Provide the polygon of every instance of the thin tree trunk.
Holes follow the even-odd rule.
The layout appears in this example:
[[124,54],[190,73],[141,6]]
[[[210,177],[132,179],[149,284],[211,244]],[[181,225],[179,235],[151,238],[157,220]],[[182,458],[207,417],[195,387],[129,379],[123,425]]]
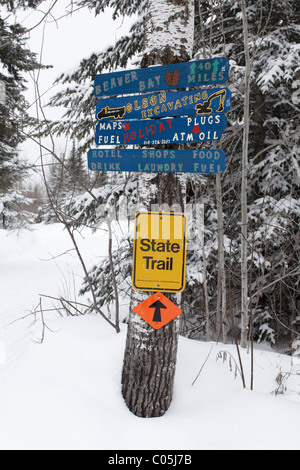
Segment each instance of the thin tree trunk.
[[241,0],[242,7],[244,40],[245,56],[246,65],[245,80],[244,118],[243,148],[242,161],[242,177],[241,200],[242,223],[241,232],[241,347],[246,348],[247,344],[248,323],[249,319],[248,310],[248,284],[247,261],[248,216],[247,199],[247,190],[248,154],[249,135],[250,113],[250,79],[251,69],[248,36],[248,24],[246,6],[245,0]]
[[0,105],[5,105],[6,103],[6,87],[4,82],[0,80]]
[[[122,375],[122,393],[127,406],[136,415],[140,417],[158,417],[163,415],[168,409],[172,400],[177,354],[179,327],[179,319],[174,320],[159,330],[155,330],[131,310],[130,314]],[[146,21],[146,36],[145,53],[141,63],[142,67],[189,61],[192,53],[194,30],[194,0],[149,0]],[[140,180],[139,197],[141,206],[150,210],[152,205],[173,207],[178,205],[184,210],[182,189],[180,181],[175,174],[159,174],[154,177],[150,176],[141,176]],[[131,302],[133,307],[148,297],[145,293],[133,292]],[[167,295],[173,302],[178,303],[178,296]],[[153,194],[149,194],[149,188],[154,189]]]
[[113,237],[111,225],[111,221],[108,216],[106,220],[108,226],[109,238],[108,250],[110,266],[113,286],[115,298],[115,320],[116,330],[118,334],[120,331],[120,315],[119,300],[119,296],[116,277],[115,275],[115,271],[113,263],[113,256],[112,249],[113,241]]
[[223,211],[223,200],[222,195],[221,176],[216,174],[216,192],[217,208],[218,230],[218,249],[219,279],[218,286],[219,290],[218,295],[218,303],[221,308],[221,313],[220,317],[219,326],[217,333],[220,337],[221,328],[223,332],[223,341],[226,345],[227,341],[226,314],[227,307],[226,296],[227,298],[226,289],[225,267],[224,246],[224,234]]
[[210,322],[209,301],[208,295],[207,278],[207,265],[205,251],[204,247],[204,243],[203,241],[202,248],[203,268],[202,272],[203,274],[203,283],[204,297],[205,307],[206,327],[206,339],[207,341],[211,341],[211,329]]

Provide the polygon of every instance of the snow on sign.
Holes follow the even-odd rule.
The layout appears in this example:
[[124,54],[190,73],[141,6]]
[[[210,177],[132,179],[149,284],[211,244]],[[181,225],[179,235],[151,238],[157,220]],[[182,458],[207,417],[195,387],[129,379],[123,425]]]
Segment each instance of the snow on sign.
[[91,171],[112,171],[158,173],[189,173],[222,174],[226,169],[226,154],[221,150],[214,149],[210,150],[205,149],[201,150],[139,149],[96,149],[88,151],[88,166]]
[[155,293],[154,295],[147,299],[137,306],[133,308],[133,311],[139,315],[142,319],[155,329],[160,329],[181,314],[182,310],[178,307],[165,296],[161,293]]
[[186,214],[170,212],[140,212],[136,214],[135,221],[134,246],[132,283],[135,290],[141,291],[182,292],[185,287],[186,255],[186,245],[187,219]]
[[231,106],[231,93],[229,89],[224,88],[218,89],[210,89],[182,92],[184,91],[169,92],[165,91],[157,93],[137,95],[112,99],[112,98],[99,100],[96,107],[96,119],[102,121],[105,119],[124,119],[128,120],[135,119],[148,119],[161,117],[184,116],[209,115],[213,113],[225,113],[229,111]]
[[95,141],[97,145],[132,145],[171,144],[193,142],[214,141],[220,139],[227,126],[227,117],[223,114],[213,114],[208,116],[176,118],[169,118],[157,120],[117,121],[108,121],[98,122],[96,126],[96,134]]
[[144,93],[165,90],[198,86],[215,85],[224,83],[228,80],[229,66],[229,62],[225,57],[211,59],[160,66],[97,75],[94,84],[94,92],[96,97],[138,93]]

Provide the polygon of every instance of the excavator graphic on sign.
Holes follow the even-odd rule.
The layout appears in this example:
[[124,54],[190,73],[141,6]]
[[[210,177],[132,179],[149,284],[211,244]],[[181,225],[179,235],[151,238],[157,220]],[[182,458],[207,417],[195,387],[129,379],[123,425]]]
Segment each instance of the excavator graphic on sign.
[[212,110],[214,109],[210,108],[211,102],[215,99],[220,97],[220,102],[219,107],[216,112],[219,113],[224,112],[224,104],[226,97],[226,89],[221,89],[214,93],[205,101],[201,104],[196,105],[196,107],[197,115],[206,114],[210,114],[214,111]]
[[110,108],[107,106],[101,110],[97,115],[97,119],[100,120],[107,118],[111,118],[120,119],[124,117],[126,110],[125,105],[124,107],[116,108]]

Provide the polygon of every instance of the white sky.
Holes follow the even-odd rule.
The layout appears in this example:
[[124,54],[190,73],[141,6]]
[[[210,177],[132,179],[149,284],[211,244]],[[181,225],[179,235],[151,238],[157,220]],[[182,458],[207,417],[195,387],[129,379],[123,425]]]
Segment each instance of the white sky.
[[[125,19],[121,17],[113,22],[111,10],[107,9],[105,13],[97,16],[86,8],[65,16],[70,9],[70,0],[58,0],[57,5],[55,0],[44,0],[38,9],[25,11],[18,15],[18,21],[27,29],[37,26],[29,33],[28,42],[28,48],[33,52],[38,53],[42,63],[46,65],[53,65],[52,69],[41,71],[38,82],[43,104],[46,104],[49,99],[56,91],[52,86],[54,81],[61,73],[75,68],[82,58],[88,57],[95,51],[101,51],[109,45],[114,45],[118,39],[127,33],[134,19]],[[26,142],[22,147],[22,156],[30,161],[37,161],[39,157],[39,149],[37,145],[31,142]],[[28,75],[28,91],[25,96],[30,105],[29,114],[35,116],[35,98],[33,80]],[[45,107],[44,109],[47,119],[57,119],[58,110]],[[41,20],[49,9],[54,3],[55,5],[47,19],[38,25]]]

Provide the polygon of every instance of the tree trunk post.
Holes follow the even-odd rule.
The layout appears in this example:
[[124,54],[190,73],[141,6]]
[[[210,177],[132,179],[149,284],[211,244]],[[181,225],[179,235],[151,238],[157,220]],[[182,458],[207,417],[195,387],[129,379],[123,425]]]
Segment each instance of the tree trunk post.
[[[130,411],[137,416],[146,418],[163,416],[168,409],[172,400],[177,354],[179,327],[178,318],[156,331],[131,310],[137,305],[148,297],[147,293],[132,291],[131,307],[125,351],[122,375],[122,394],[126,404]],[[189,61],[192,56],[194,32],[194,0],[148,0],[146,17],[145,52],[141,64],[143,68],[155,65],[165,65]],[[139,183],[139,205],[149,210],[153,207],[168,207],[172,210],[176,207],[184,211],[183,191],[180,180],[175,174],[141,175]],[[174,303],[179,304],[181,295],[167,295]],[[150,186],[154,191],[148,193]]]

